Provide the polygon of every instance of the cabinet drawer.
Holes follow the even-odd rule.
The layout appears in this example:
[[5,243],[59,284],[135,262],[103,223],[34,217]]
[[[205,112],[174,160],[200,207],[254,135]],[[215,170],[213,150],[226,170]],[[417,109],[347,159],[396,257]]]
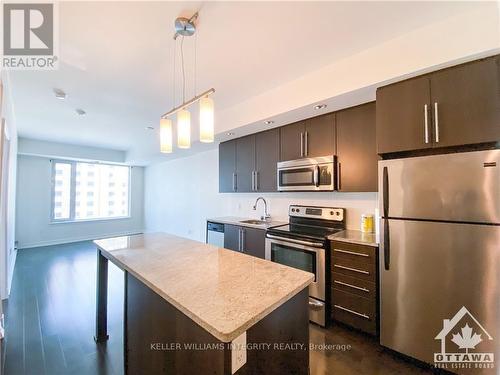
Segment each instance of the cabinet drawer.
[[349,276],[376,283],[376,263],[369,263],[362,261],[357,261],[342,257],[332,256],[332,263],[331,261],[332,272],[340,273]]
[[377,320],[376,303],[373,299],[368,299],[349,293],[333,288],[332,291],[332,318],[336,320],[371,334],[377,334]]
[[377,295],[376,284],[372,282],[348,276],[336,272],[332,272],[332,288],[358,295],[366,298],[376,300]]
[[363,245],[344,242],[336,241],[332,241],[331,246],[331,254],[336,257],[354,260],[355,261],[376,262],[376,254],[377,248],[375,247]]

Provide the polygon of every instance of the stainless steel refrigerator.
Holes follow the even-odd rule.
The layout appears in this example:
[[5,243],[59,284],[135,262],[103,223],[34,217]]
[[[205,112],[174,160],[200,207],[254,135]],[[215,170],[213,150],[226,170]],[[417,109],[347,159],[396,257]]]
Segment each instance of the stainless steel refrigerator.
[[[494,353],[495,368],[486,373],[498,374],[500,367],[500,150],[489,150],[379,161],[380,252],[380,341],[383,346],[428,363],[435,363],[441,353]],[[469,370],[446,367],[451,371],[461,373]]]

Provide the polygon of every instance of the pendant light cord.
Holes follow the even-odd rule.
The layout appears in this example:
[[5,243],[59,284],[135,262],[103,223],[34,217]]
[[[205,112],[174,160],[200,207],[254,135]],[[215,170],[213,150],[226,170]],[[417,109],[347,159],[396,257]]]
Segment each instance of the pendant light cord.
[[176,65],[176,46],[177,44],[175,39],[174,38],[173,55],[173,83],[172,87],[173,87],[172,95],[172,99],[173,103],[172,108],[174,108],[176,104],[175,95],[176,81],[175,77]]
[[184,36],[182,36],[180,47],[181,51],[181,60],[182,70],[183,84],[182,91],[183,99],[183,103],[185,103],[185,86],[186,88],[185,81],[185,76],[184,59],[183,48]]

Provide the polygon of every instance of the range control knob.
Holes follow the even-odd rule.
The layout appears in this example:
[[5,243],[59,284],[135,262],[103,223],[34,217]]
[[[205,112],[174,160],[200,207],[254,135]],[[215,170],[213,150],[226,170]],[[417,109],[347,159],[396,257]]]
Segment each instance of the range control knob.
[[295,209],[293,208],[290,210],[293,212],[295,212]]
[[330,211],[330,215],[334,215],[334,211]]
[[297,208],[296,211],[298,213],[301,211]]
[[337,216],[340,216],[340,212],[338,210],[336,213]]

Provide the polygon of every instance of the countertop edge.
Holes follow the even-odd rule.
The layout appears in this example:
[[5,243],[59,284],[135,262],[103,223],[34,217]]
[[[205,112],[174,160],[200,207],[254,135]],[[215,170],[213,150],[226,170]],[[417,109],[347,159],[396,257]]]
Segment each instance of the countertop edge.
[[105,254],[105,257],[111,261],[120,268],[128,272],[176,308],[216,338],[222,342],[230,342],[257,323],[276,309],[281,306],[305,288],[309,286],[315,276],[311,274],[309,279],[289,293],[283,298],[271,305],[243,324],[237,329],[231,332],[220,332],[207,322],[196,315],[160,290],[154,285],[144,279],[141,275],[130,269],[121,262],[109,252],[97,244],[96,241],[93,241],[97,248]]
[[205,222],[209,222],[223,224],[233,225],[255,229],[266,230],[277,226],[289,224],[286,222],[276,221],[272,221],[265,225],[260,225],[244,223],[239,220],[253,220],[250,218],[238,218],[236,217],[232,218],[228,217],[228,218],[221,217],[219,218],[207,218]]
[[[337,241],[341,242],[357,244],[367,246],[375,247],[379,247],[379,243],[376,242],[376,233],[364,233],[360,231],[356,230],[347,229],[345,230],[328,236],[328,241]],[[362,234],[373,236],[373,241],[365,240],[356,238],[354,237],[359,236],[364,235]],[[356,233],[356,236],[349,236],[349,233],[353,234]],[[343,234],[347,237],[342,237]]]

